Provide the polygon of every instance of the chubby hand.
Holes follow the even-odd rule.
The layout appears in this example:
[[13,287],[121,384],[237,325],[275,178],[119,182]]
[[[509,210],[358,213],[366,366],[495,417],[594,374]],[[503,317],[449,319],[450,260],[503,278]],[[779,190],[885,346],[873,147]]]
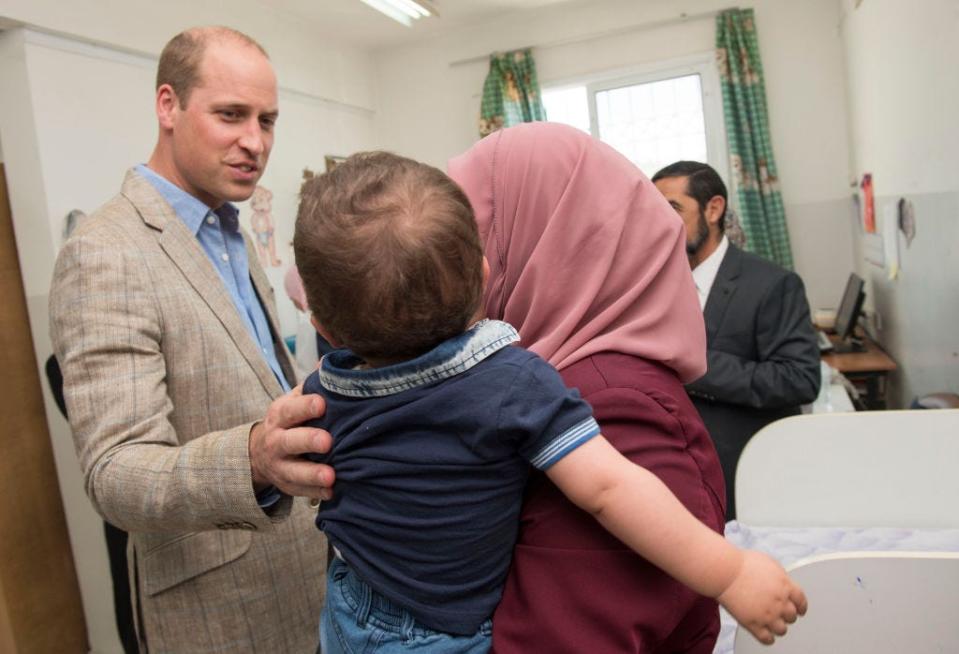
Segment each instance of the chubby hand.
[[335,474],[330,466],[309,461],[302,455],[310,453],[324,454],[330,450],[332,443],[331,435],[325,430],[303,426],[302,423],[322,416],[325,411],[325,402],[320,395],[302,395],[302,386],[298,386],[289,393],[274,400],[268,408],[265,418],[252,427],[249,438],[249,452],[254,488],[260,490],[270,485],[291,496],[301,496],[327,500],[331,498]]
[[768,556],[759,552],[746,550],[742,552],[743,557],[740,569],[728,587],[717,599],[736,620],[763,644],[772,644],[776,636],[783,636],[787,630],[787,624],[795,622],[798,616],[805,615],[807,608],[807,600],[802,590],[787,574],[780,564]]

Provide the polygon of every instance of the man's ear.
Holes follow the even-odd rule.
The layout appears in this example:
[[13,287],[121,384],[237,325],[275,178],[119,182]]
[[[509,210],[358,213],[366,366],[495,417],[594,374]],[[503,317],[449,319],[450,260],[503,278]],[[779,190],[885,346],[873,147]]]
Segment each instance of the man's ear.
[[157,89],[156,98],[156,112],[161,129],[171,130],[174,127],[180,108],[179,100],[173,88],[168,84],[163,84]]
[[726,201],[721,195],[714,195],[708,202],[705,209],[704,214],[708,224],[712,226],[718,225],[719,219],[724,214],[726,206]]
[[314,313],[310,315],[310,320],[316,331],[328,342],[335,348],[339,348],[343,345],[331,336],[331,335],[317,319]]

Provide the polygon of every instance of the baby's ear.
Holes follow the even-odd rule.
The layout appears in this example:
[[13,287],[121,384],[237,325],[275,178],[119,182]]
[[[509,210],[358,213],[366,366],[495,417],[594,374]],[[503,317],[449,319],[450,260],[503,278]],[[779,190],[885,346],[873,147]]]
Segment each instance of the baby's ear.
[[485,311],[485,302],[484,300],[490,275],[490,268],[488,260],[484,255],[483,260],[483,268],[482,291],[478,307],[470,323],[474,323],[488,317]]

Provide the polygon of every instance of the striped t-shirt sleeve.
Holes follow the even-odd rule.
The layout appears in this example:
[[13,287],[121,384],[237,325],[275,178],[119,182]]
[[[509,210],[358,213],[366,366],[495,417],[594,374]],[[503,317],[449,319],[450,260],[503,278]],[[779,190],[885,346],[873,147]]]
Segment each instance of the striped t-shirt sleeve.
[[561,459],[567,454],[600,433],[599,424],[591,417],[568,429],[546,445],[529,460],[533,466],[541,470],[545,470]]
[[575,449],[600,433],[599,426],[593,417],[591,406],[580,397],[578,390],[567,388],[559,374],[550,364],[538,356],[530,354],[530,358],[516,376],[504,398],[498,421],[500,433],[515,440],[519,453],[538,469],[546,470]]

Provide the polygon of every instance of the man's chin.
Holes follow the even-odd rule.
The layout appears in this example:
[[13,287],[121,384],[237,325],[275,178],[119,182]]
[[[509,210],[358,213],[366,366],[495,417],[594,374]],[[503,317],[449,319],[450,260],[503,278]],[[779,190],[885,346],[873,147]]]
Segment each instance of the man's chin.
[[224,189],[224,200],[231,202],[243,202],[249,199],[252,195],[257,185],[258,179],[253,181],[240,183],[236,182],[232,183],[227,189]]

